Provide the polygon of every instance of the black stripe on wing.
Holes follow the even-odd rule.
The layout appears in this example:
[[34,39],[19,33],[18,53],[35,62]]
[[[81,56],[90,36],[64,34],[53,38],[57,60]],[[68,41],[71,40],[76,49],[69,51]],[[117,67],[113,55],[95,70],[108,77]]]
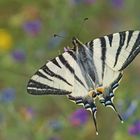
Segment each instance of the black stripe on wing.
[[44,94],[51,95],[67,95],[71,93],[72,92],[68,91],[65,90],[52,87],[49,86],[38,82],[39,81],[30,80],[28,83],[27,88],[27,92],[34,95],[46,95]]
[[67,52],[71,57],[72,55],[72,57],[75,61],[76,63],[76,58],[75,54],[71,51],[67,51]]
[[102,57],[101,55],[102,65],[102,79],[104,76],[105,65],[106,55],[106,41],[104,37],[100,37],[101,45],[101,51]]
[[59,58],[59,59],[64,66],[73,74],[74,74],[74,70],[69,64],[63,56],[64,55],[60,55]]
[[121,50],[124,44],[126,36],[126,32],[120,32],[119,34],[120,36],[119,47],[118,47],[115,59],[114,67],[115,67],[118,61],[119,56],[121,52]]
[[[81,66],[85,72],[86,77],[89,76],[94,83],[96,79],[95,74],[95,69],[93,67],[93,55],[92,48],[94,47],[90,47],[88,50],[87,47],[86,48],[84,44],[83,44],[81,44],[78,48],[78,58],[79,62],[81,65]],[[90,43],[89,44],[90,46]]]
[[122,79],[123,73],[120,73],[118,77],[116,79],[111,85],[112,90],[116,89],[119,85],[120,80]]
[[93,48],[94,44],[94,42],[92,41],[90,41],[89,44],[90,49]]
[[[96,57],[93,56],[97,53],[94,51],[94,40],[91,41],[87,43],[86,42],[86,46],[87,46],[89,50],[89,54],[92,60],[92,65],[90,65],[94,67],[89,68],[93,71],[90,71],[89,75],[94,82],[100,82],[98,81],[99,79],[98,73],[97,70],[98,72],[98,67],[95,66]],[[97,57],[97,59],[98,59],[98,58]],[[94,76],[91,76],[92,75]],[[92,79],[92,77],[93,77],[93,78]]]
[[35,74],[46,79],[50,81],[54,81],[53,80],[49,78],[45,75],[39,71],[38,70]]
[[70,86],[72,86],[68,81],[61,76],[55,73],[48,68],[47,65],[44,65],[42,68],[46,74],[51,75],[49,76],[54,77],[60,80],[61,80],[66,83]]
[[134,31],[128,31],[128,36],[126,48],[128,47],[129,43]]
[[74,97],[70,95],[68,95],[68,99],[75,102],[77,104],[85,104],[83,102],[83,98],[81,97]]
[[134,59],[138,54],[140,51],[140,33],[139,33],[136,40],[130,53],[125,62],[120,70],[121,71],[127,67]]
[[112,47],[112,44],[113,34],[111,34],[107,35],[107,36],[109,40],[110,47]]
[[53,63],[60,68],[61,68],[61,67],[57,61],[56,58],[55,58],[50,61]]
[[59,59],[64,66],[73,74],[75,79],[83,86],[86,87],[82,81],[76,76],[74,70],[70,65],[66,59],[65,59],[63,55],[61,55],[60,54]]

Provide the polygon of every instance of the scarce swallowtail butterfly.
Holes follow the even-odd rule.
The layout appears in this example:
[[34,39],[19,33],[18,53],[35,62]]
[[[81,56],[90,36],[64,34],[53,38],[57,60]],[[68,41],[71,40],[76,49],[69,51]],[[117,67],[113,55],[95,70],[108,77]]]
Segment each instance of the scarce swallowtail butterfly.
[[96,130],[96,134],[98,134],[97,126],[96,121],[96,115],[97,109],[95,104],[95,100],[97,97],[103,105],[107,107],[111,107],[117,114],[120,120],[122,121],[121,117],[117,111],[113,103],[114,92],[118,87],[120,82],[123,75],[123,70],[130,64],[140,51],[140,31],[124,31],[122,32],[116,33],[104,36],[104,37],[97,38],[86,43],[82,43],[81,41],[74,37],[72,39],[73,48],[69,49],[65,52],[53,59],[48,62],[37,71],[31,78],[28,83],[27,88],[28,93],[35,95],[66,95],[69,99],[73,101],[77,104],[83,104],[84,108],[91,111]]

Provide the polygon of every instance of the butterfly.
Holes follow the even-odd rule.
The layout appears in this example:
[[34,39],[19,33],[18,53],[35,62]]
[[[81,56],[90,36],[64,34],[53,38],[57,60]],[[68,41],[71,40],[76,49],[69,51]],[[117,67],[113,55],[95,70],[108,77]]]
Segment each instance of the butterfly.
[[98,98],[101,104],[102,104],[106,107],[111,107],[116,113],[121,121],[123,121],[116,108],[113,103],[114,95],[115,90],[119,87],[119,84],[122,78],[124,69],[130,64],[140,51],[140,31],[135,31],[129,30],[131,31],[124,31],[107,35],[102,37],[97,38],[86,43],[83,43],[78,39],[74,37],[72,39],[73,48],[69,48],[65,52],[53,59],[49,61],[36,72],[31,78],[28,83],[27,88],[27,92],[34,95],[65,95],[72,101],[79,105],[82,104],[84,108],[91,111],[92,116],[94,124],[95,124],[96,134],[98,134],[96,119],[96,115],[97,109],[95,102],[96,98]]

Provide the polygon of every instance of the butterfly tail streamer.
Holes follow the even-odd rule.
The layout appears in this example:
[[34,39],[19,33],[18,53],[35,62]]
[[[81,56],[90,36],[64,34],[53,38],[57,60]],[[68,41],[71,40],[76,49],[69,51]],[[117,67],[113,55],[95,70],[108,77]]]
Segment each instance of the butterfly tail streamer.
[[114,104],[112,102],[111,106],[112,106],[114,111],[115,111],[119,118],[121,122],[122,123],[123,123],[123,119],[116,108]]
[[96,119],[95,114],[96,113],[92,112],[92,115],[95,127],[96,133],[96,135],[98,135],[98,131]]
[[98,129],[96,119],[96,114],[97,110],[95,104],[94,107],[91,108],[92,112],[92,116],[95,128],[96,132],[96,135],[98,135]]
[[96,104],[90,101],[92,100],[86,100],[81,97],[76,97],[76,98],[70,95],[68,95],[68,99],[75,102],[75,103],[79,105],[82,104],[86,110],[90,110],[91,111],[94,124],[96,132],[96,135],[98,135],[98,131],[96,119],[96,115],[97,109],[95,105]]
[[85,109],[90,110],[91,111],[94,124],[96,132],[96,135],[98,135],[98,129],[96,120],[96,116],[97,108],[94,102],[93,102],[86,100],[85,102],[84,100],[84,105]]
[[122,123],[123,123],[123,119],[119,113],[115,106],[111,101],[110,103],[105,105],[106,107],[110,107],[114,110],[118,117],[121,122]]

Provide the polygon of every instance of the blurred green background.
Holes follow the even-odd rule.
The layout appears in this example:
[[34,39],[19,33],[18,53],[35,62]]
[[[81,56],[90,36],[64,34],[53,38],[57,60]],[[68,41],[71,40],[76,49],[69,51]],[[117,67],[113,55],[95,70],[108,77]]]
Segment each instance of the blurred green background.
[[[96,136],[94,127],[90,113],[80,108],[83,108],[69,101],[66,97],[60,96],[34,96],[27,94],[26,87],[28,81],[35,71],[43,65],[48,60],[63,52],[63,48],[67,46],[72,46],[71,41],[72,37],[78,35],[78,37],[82,42],[86,42],[97,37],[120,31],[133,29],[134,30],[139,30],[140,20],[140,11],[139,13],[140,4],[140,0],[40,0],[36,1],[32,0],[26,0],[22,1],[18,0],[0,0],[0,140],[14,140],[18,139],[23,140],[71,140],[75,139],[80,140],[140,140],[140,110],[138,109],[139,105],[140,93],[139,89],[140,81],[140,65],[139,61],[140,57],[137,57],[125,72],[123,79],[119,88],[116,93],[115,103],[124,120],[124,124],[121,124],[114,112],[109,108],[105,108],[97,102],[98,110],[97,117],[99,132],[99,136]],[[53,37],[53,34],[57,34],[63,36],[64,38]],[[90,18],[82,26],[83,19],[87,17]]]

